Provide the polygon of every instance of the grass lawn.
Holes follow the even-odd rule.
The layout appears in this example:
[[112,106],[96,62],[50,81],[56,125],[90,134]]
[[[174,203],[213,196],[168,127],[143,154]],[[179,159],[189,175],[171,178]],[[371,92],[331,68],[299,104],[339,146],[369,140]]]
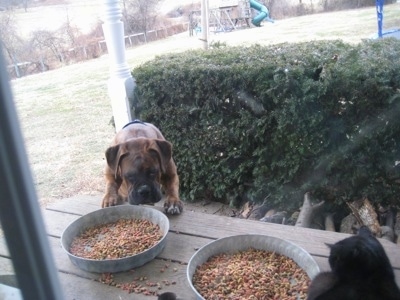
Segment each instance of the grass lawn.
[[[109,56],[105,55],[97,59],[64,67],[59,69],[11,81],[12,87],[35,183],[41,204],[78,194],[91,194],[100,195],[103,191],[103,182],[104,153],[114,133],[114,129],[110,124],[112,112],[107,92],[107,81],[109,74]],[[356,43],[377,33],[376,8],[372,8],[306,16],[278,21],[273,24],[267,22],[263,27],[240,30],[229,33],[210,35],[210,40],[222,42],[231,45],[272,44],[276,43],[306,41],[321,39],[342,39],[347,42]],[[169,38],[129,49],[126,54],[128,64],[132,68],[165,53],[179,52],[203,47],[199,37],[189,37],[188,32]],[[384,6],[384,28],[400,28],[400,3]]]

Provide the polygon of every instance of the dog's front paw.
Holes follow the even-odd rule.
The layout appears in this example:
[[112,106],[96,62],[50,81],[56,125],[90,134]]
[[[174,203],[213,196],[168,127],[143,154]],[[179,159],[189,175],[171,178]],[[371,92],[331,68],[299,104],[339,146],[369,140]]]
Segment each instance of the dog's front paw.
[[171,200],[167,199],[164,204],[164,209],[167,214],[174,215],[181,214],[181,213],[183,210],[183,202],[180,200],[179,199],[175,200]]
[[102,204],[102,208],[113,206],[115,206],[119,204],[119,198],[116,194],[115,196],[110,195],[106,195],[103,197]]

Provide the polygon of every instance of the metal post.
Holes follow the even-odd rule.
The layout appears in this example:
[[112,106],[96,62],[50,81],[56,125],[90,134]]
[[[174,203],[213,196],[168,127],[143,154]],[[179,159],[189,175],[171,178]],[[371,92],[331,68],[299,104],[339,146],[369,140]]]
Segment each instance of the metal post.
[[383,14],[383,8],[384,0],[376,0],[377,19],[378,23],[378,37],[381,38],[382,38],[383,34],[382,32]]
[[203,43],[203,47],[206,51],[207,50],[209,45],[208,46],[209,26],[209,1],[207,0],[202,0],[201,5],[201,20],[202,32],[202,36],[201,40]]
[[124,125],[131,121],[130,101],[133,101],[135,82],[132,76],[125,57],[125,44],[123,22],[121,21],[122,13],[119,7],[119,0],[103,0],[103,5],[104,13],[102,18],[104,22],[102,26],[110,59],[110,77],[108,83],[108,90],[111,100],[114,119],[116,131],[120,130]]
[[24,299],[59,300],[64,299],[58,278],[58,276],[51,251],[32,178],[16,111],[12,97],[8,79],[5,68],[5,64],[0,46],[0,196],[0,218],[3,230],[4,230],[8,248],[10,252],[19,287]]

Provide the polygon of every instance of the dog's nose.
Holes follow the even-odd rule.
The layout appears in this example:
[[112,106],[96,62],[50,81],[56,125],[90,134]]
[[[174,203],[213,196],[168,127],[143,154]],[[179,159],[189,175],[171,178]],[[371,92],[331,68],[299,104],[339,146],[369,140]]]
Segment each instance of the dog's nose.
[[144,198],[147,198],[149,196],[150,192],[150,187],[148,185],[145,185],[141,186],[138,190],[138,194]]

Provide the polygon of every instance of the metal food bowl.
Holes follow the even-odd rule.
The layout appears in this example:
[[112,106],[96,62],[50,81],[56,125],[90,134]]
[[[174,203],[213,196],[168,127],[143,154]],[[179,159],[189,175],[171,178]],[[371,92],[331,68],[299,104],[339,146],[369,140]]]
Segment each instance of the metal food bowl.
[[250,248],[274,252],[290,258],[298,264],[307,274],[310,279],[312,279],[321,271],[317,263],[310,254],[300,247],[291,242],[279,238],[263,235],[248,234],[250,235],[237,235],[219,239],[208,244],[199,249],[191,258],[188,264],[187,271],[187,277],[190,286],[196,295],[196,299],[205,300],[192,284],[192,279],[197,267],[205,263],[210,257],[223,253],[232,254],[240,251],[244,251]]
[[[141,206],[127,205],[121,205],[97,210],[81,217],[70,224],[64,231],[61,238],[62,247],[67,254],[73,264],[85,271],[97,273],[110,273],[126,271],[136,267],[141,266],[155,258],[162,251],[165,246],[166,240],[166,236],[169,230],[169,220],[163,213],[155,209]],[[138,254],[116,259],[107,259],[101,260],[89,259],[76,256],[70,253],[70,247],[74,238],[93,226],[115,222],[121,219],[134,219],[147,220],[159,226],[163,236],[157,244],[150,248]]]

